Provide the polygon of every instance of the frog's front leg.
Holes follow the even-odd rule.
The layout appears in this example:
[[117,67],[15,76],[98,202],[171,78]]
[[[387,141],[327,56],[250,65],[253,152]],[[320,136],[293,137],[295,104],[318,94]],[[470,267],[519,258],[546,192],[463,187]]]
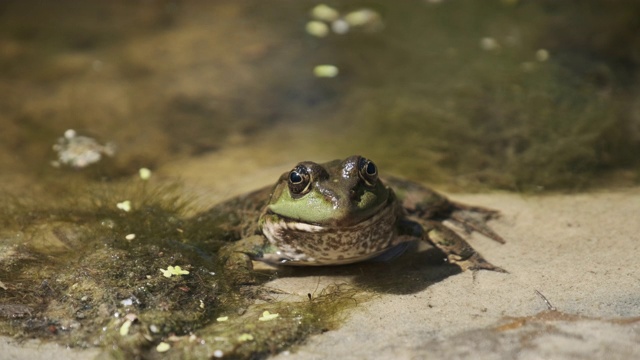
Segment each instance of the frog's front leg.
[[259,260],[263,257],[263,253],[267,240],[264,236],[258,235],[253,235],[228,244],[222,247],[219,251],[219,257],[223,263],[226,276],[235,284],[255,284],[256,280],[254,274],[252,260]]
[[419,220],[418,222],[422,225],[423,229],[422,239],[430,243],[445,253],[449,262],[459,264],[463,269],[478,270],[488,270],[506,273],[507,271],[490,263],[485,259],[460,236],[455,232],[440,222],[427,220]]

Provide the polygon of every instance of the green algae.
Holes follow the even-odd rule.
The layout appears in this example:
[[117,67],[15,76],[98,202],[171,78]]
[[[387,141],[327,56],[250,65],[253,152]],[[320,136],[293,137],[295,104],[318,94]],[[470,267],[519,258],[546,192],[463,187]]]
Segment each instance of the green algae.
[[[146,356],[150,358],[194,359],[218,357],[231,358],[260,358],[266,355],[273,354],[299,343],[310,335],[335,328],[342,318],[344,309],[352,308],[359,302],[355,299],[364,299],[354,288],[343,285],[335,285],[329,287],[315,297],[296,302],[273,302],[250,307],[240,315],[231,313],[227,320],[210,323],[192,334],[167,338],[171,349],[161,354],[155,349],[157,342],[152,343],[153,347]],[[108,354],[120,358],[123,352],[127,356],[140,354],[137,342],[133,345]],[[265,311],[278,316],[266,321],[261,321]],[[150,343],[146,342],[150,348]]]
[[[18,200],[3,196],[0,271],[0,333],[20,338],[36,338],[53,341],[74,347],[102,347],[106,358],[156,357],[185,358],[211,357],[217,351],[222,351],[226,357],[249,358],[277,352],[303,340],[311,334],[335,327],[344,309],[355,306],[359,291],[345,286],[329,287],[316,297],[289,302],[271,300],[260,286],[244,287],[227,277],[216,256],[217,250],[224,245],[224,224],[213,221],[198,225],[185,220],[194,210],[178,185],[165,185],[137,180],[132,182],[96,185],[74,186],[51,203],[28,199]],[[180,266],[182,270],[178,276],[165,277],[162,273],[170,266]],[[269,321],[259,321],[260,314],[267,310],[279,316]],[[116,206],[122,199],[132,202],[128,212]],[[171,346],[168,351],[160,353],[155,346],[165,341]],[[227,315],[228,321],[215,321]]]

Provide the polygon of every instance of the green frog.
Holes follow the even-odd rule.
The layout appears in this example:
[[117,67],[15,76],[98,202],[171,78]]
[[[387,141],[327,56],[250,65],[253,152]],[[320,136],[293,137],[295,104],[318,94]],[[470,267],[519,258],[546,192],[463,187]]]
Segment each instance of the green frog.
[[[412,242],[424,240],[442,251],[449,262],[459,264],[464,269],[506,272],[487,261],[443,221],[454,224],[467,233],[476,231],[500,243],[505,241],[487,225],[487,221],[498,216],[498,211],[457,203],[422,185],[393,177],[380,178],[377,166],[369,159],[358,155],[321,164],[309,161],[300,162],[292,170],[282,174],[275,185],[234,198],[215,207],[209,211],[228,214],[233,242],[221,249],[220,254],[228,271],[233,271],[241,282],[251,283],[252,259],[276,265],[317,266],[348,264],[373,259],[387,259],[399,255]],[[206,221],[206,214],[199,217],[197,221]]]

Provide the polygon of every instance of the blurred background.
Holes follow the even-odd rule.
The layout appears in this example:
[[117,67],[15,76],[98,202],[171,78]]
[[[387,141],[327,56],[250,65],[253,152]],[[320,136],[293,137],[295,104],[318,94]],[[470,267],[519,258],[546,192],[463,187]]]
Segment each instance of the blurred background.
[[[505,189],[515,191],[571,190],[637,184],[640,180],[640,2],[624,1],[429,0],[391,1],[195,1],[139,0],[135,1],[3,0],[0,4],[0,187],[18,192],[46,189],[47,180],[84,172],[88,181],[111,180],[136,174],[140,166],[186,178],[216,173],[227,183],[262,167],[276,167],[282,172],[302,160],[324,161],[359,153],[373,159],[383,171],[455,190]],[[69,170],[61,149],[68,149],[74,137],[67,129],[93,140],[83,143],[101,152],[103,161]],[[276,180],[267,177],[256,181],[266,185]]]

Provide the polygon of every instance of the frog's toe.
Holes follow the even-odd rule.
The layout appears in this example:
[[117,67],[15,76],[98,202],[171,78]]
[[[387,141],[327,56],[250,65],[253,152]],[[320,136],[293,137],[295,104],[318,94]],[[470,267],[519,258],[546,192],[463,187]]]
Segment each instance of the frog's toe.
[[486,260],[478,253],[475,253],[467,259],[455,261],[455,263],[459,266],[464,270],[470,270],[474,272],[481,270],[486,270],[499,272],[507,274],[510,272],[498,266],[496,266]]
[[481,270],[486,270],[504,273],[509,273],[508,271],[500,267],[494,265],[489,262],[477,253],[476,253],[464,261],[463,262],[467,266],[462,266],[467,269],[475,272]]
[[473,271],[486,270],[509,274],[509,272],[501,267],[495,266],[489,263],[486,263],[478,265],[477,263],[468,268]]

